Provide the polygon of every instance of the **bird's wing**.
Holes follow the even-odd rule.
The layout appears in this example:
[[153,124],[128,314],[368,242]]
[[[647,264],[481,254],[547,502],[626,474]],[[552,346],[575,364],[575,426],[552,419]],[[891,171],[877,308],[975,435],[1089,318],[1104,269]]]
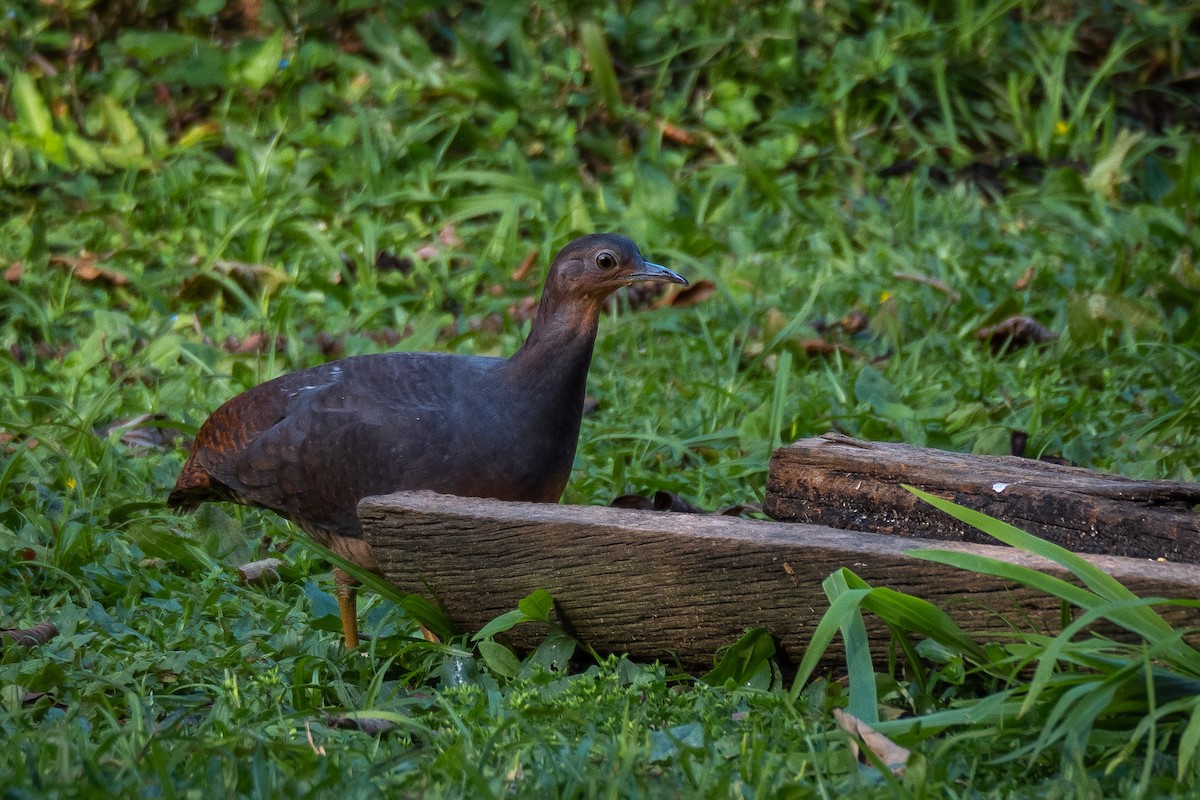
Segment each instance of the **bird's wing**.
[[237,418],[248,423],[236,434],[245,441],[234,451],[213,452],[205,460],[206,470],[244,499],[270,508],[310,526],[353,537],[362,533],[356,513],[357,501],[367,495],[427,486],[430,476],[448,468],[456,409],[462,405],[462,395],[476,389],[496,360],[420,353],[392,353],[346,359],[272,380],[243,396],[248,409]]

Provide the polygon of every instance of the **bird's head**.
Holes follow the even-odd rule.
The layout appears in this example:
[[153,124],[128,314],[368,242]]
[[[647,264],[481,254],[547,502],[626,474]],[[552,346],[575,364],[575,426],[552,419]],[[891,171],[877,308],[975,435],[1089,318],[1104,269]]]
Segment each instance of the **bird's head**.
[[688,281],[670,269],[645,261],[636,244],[627,238],[616,234],[593,234],[578,238],[569,243],[556,255],[547,280],[547,289],[560,297],[570,297],[587,300],[597,304],[618,288],[640,282],[676,283],[686,286]]

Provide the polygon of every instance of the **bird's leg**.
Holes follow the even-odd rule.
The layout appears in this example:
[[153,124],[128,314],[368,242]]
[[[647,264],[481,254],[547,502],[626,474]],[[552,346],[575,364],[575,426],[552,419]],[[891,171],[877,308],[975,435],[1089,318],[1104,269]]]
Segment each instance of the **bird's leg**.
[[345,644],[347,651],[356,649],[359,644],[356,603],[358,582],[353,576],[338,568],[334,568],[333,573],[335,582],[337,599],[344,633]]

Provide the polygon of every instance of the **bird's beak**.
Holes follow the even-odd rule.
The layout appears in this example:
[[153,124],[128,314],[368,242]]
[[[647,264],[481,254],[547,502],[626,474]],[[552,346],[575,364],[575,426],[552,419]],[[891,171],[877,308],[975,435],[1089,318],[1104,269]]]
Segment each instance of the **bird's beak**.
[[636,282],[651,282],[674,283],[688,286],[689,282],[684,278],[668,268],[648,262],[643,261],[642,266],[627,277]]

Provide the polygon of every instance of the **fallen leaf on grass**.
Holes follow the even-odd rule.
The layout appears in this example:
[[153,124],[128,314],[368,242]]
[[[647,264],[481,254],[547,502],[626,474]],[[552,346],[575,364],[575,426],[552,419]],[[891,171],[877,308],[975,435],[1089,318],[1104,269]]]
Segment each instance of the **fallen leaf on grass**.
[[49,264],[69,268],[75,276],[85,281],[91,281],[102,280],[112,285],[121,286],[128,284],[128,277],[123,274],[97,266],[99,261],[108,259],[112,256],[111,252],[103,256],[98,256],[85,250],[77,257],[62,255],[51,255],[48,260]]
[[[252,264],[227,260],[213,261],[210,271],[196,272],[184,280],[175,296],[175,300],[186,301],[206,300],[221,292],[230,300],[228,288],[218,275],[222,275],[230,279],[246,292],[252,294],[260,291],[269,295],[290,280],[287,274],[278,268],[265,264]],[[199,260],[195,259],[192,264],[198,264]]]
[[167,414],[152,414],[148,413],[124,420],[118,420],[98,430],[99,435],[106,437],[114,431],[121,431],[120,440],[124,445],[133,449],[168,450],[180,435],[179,431],[154,424],[168,419]]
[[17,645],[27,647],[45,644],[60,634],[57,628],[52,622],[43,622],[29,628],[23,629],[6,629],[0,630],[0,640],[8,640]]
[[606,298],[603,308],[607,313],[619,305],[619,298],[623,294],[627,300],[630,310],[637,310],[660,307],[661,301],[667,290],[665,284],[657,283],[636,283]]
[[306,735],[307,741],[315,755],[324,756],[326,755],[326,751],[323,745],[317,745],[313,738],[309,722],[306,719],[305,723]]
[[262,586],[277,582],[279,578],[278,570],[285,563],[280,559],[271,557],[243,564],[237,568],[239,578],[243,583]]
[[460,248],[463,244],[463,240],[458,236],[455,226],[449,222],[438,231],[437,238],[438,244],[430,243],[421,246],[415,251],[415,255],[423,260],[428,261],[437,258],[440,252],[439,244],[444,247],[450,249]]
[[4,280],[9,283],[17,283],[21,278],[24,272],[24,267],[22,262],[18,261],[14,261],[5,269],[4,276]]
[[696,305],[710,298],[716,291],[716,285],[712,280],[702,279],[686,287],[681,287],[674,291],[669,293],[657,303],[656,307],[664,307],[683,308]]
[[959,302],[961,299],[961,294],[941,280],[921,274],[902,272],[897,271],[892,273],[892,277],[901,280],[921,284],[935,289],[945,294],[953,302]]
[[317,333],[316,342],[317,348],[322,355],[328,358],[333,358],[340,357],[344,352],[344,336],[335,336],[323,331]]
[[390,720],[364,714],[349,714],[347,715],[331,715],[326,718],[326,724],[333,728],[349,730],[356,730],[373,735],[379,736],[396,727],[396,723]]
[[804,353],[810,357],[831,355],[837,353],[859,360],[867,360],[865,355],[850,347],[841,343],[831,342],[819,337],[807,337],[799,341],[799,346]]
[[267,334],[261,331],[248,335],[239,340],[233,335],[228,336],[222,347],[229,353],[235,355],[245,354],[254,352],[259,353],[266,353],[273,347],[276,353],[283,353],[286,349],[286,337]]
[[456,248],[462,246],[463,241],[457,234],[456,229],[453,223],[448,223],[439,231],[438,236],[439,241],[444,245],[451,248]]
[[15,452],[19,442],[23,442],[28,449],[32,450],[38,447],[40,443],[35,437],[27,437],[23,434],[15,434],[6,431],[0,430],[0,445],[4,445],[4,453],[9,454]]
[[1031,283],[1035,274],[1035,270],[1033,266],[1029,266],[1025,271],[1014,283],[1013,286],[1014,290],[1019,291],[1025,290]]
[[696,144],[697,140],[695,136],[689,132],[665,120],[658,121],[658,127],[664,138],[679,144],[687,146],[692,146]]
[[856,717],[840,709],[834,708],[833,715],[839,726],[851,736],[850,744],[853,755],[860,762],[867,763],[860,751],[859,741],[889,769],[896,775],[902,774],[911,752],[905,748],[901,747]]
[[393,347],[402,339],[412,335],[413,332],[410,324],[404,331],[399,331],[393,327],[387,326],[380,329],[368,332],[368,337],[378,345],[382,347]]
[[397,256],[386,250],[380,250],[376,255],[374,267],[378,272],[397,271],[404,275],[411,273],[413,266],[412,260],[406,257]]
[[848,334],[856,334],[867,328],[870,323],[869,317],[865,313],[857,309],[850,311],[840,320],[835,324]]
[[994,354],[1007,353],[1026,346],[1046,344],[1059,338],[1058,334],[1048,329],[1030,316],[1012,316],[994,325],[980,329],[975,335],[978,340],[988,344]]
[[508,310],[508,314],[511,320],[517,323],[534,320],[536,316],[538,308],[538,299],[531,297],[526,297],[511,306]]

